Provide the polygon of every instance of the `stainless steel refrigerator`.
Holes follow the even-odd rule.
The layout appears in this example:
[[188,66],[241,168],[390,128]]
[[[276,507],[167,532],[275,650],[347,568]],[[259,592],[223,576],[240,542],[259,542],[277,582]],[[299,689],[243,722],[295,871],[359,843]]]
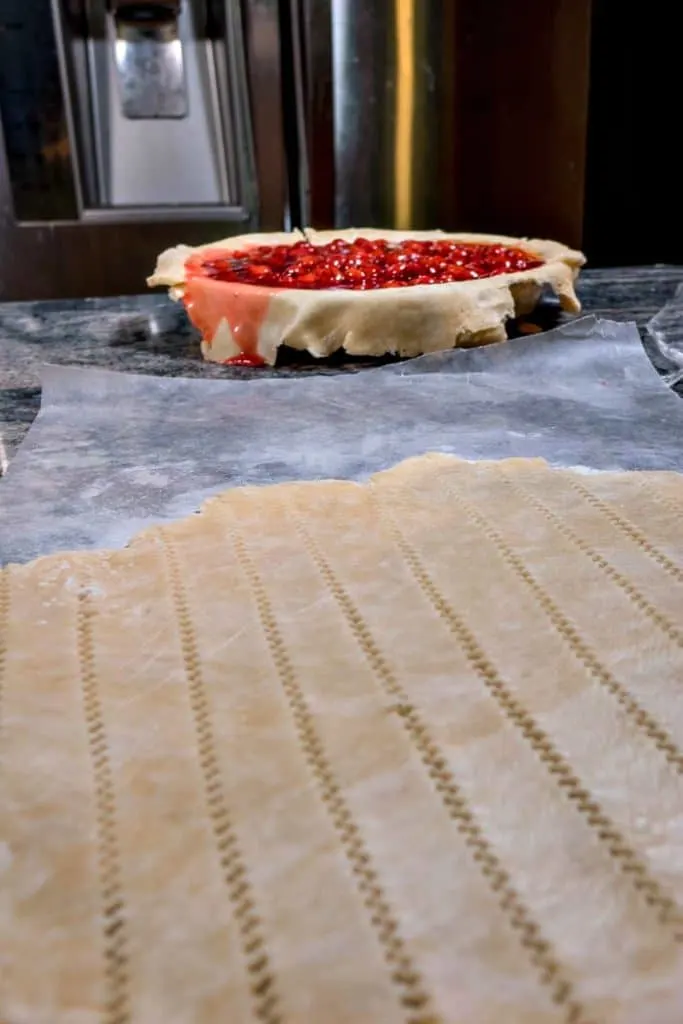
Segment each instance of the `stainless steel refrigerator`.
[[587,108],[590,0],[528,0],[523,6],[497,0],[180,0],[0,0],[0,300],[140,292],[158,250],[181,241],[192,244],[246,231],[288,229],[291,225],[429,227],[557,235],[570,244],[580,244]]

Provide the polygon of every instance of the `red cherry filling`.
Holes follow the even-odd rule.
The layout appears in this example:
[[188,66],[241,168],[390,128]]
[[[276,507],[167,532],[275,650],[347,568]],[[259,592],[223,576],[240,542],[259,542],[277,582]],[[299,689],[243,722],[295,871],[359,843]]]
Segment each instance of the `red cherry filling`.
[[285,289],[342,289],[363,290],[465,281],[532,269],[544,263],[535,255],[518,248],[494,244],[469,243],[441,240],[392,242],[359,238],[352,243],[339,239],[323,245],[313,245],[304,241],[291,245],[261,246],[211,255],[201,262],[201,272],[214,280]]

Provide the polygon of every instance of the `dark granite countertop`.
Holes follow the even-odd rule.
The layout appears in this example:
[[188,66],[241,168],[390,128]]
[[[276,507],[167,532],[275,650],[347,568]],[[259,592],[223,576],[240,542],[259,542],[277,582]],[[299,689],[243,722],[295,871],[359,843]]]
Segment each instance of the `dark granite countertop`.
[[[313,372],[331,373],[357,371],[377,361],[333,359],[323,365],[310,358],[296,354],[272,371],[223,367],[201,361],[197,334],[187,320],[183,308],[160,293],[129,297],[0,304],[0,475],[29,428],[40,406],[40,370],[43,363],[68,364],[155,375],[217,378],[242,377],[254,374],[296,375]],[[683,280],[683,267],[658,266],[652,267],[586,270],[580,277],[578,290],[585,311],[610,319],[636,321],[643,335],[647,322],[667,303]],[[534,319],[543,329],[555,326],[562,318],[554,302],[542,305]]]

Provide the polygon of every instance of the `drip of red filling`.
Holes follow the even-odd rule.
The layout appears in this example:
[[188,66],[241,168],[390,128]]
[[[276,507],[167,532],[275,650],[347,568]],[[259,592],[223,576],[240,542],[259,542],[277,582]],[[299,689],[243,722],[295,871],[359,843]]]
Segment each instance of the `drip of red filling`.
[[313,245],[304,241],[289,245],[265,246],[208,255],[201,263],[201,273],[217,281],[256,285],[268,288],[366,290],[463,281],[528,270],[539,266],[544,262],[535,255],[518,248],[494,244],[466,243],[446,240],[408,241],[369,240],[360,238],[352,242],[338,240],[322,245]]
[[267,290],[258,288],[246,288],[240,284],[231,287],[222,287],[220,283],[208,277],[204,271],[203,257],[196,254],[189,258],[185,266],[186,284],[183,297],[185,306],[191,319],[201,332],[203,341],[211,347],[216,333],[223,319],[228,323],[235,345],[242,351],[224,361],[228,365],[248,367],[262,367],[266,362],[258,352],[259,331],[268,309],[270,295]]
[[224,361],[224,365],[248,367],[253,368],[265,366],[265,360],[255,352],[243,352]]

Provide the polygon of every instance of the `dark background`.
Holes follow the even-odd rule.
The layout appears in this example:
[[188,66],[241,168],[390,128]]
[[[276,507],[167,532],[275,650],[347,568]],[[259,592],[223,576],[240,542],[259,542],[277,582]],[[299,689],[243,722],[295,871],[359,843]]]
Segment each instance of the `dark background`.
[[631,5],[610,0],[593,0],[583,244],[593,265],[624,265],[662,262],[683,264],[683,165],[681,161],[681,136],[683,132],[683,51],[681,37],[681,4],[652,0],[646,4]]

